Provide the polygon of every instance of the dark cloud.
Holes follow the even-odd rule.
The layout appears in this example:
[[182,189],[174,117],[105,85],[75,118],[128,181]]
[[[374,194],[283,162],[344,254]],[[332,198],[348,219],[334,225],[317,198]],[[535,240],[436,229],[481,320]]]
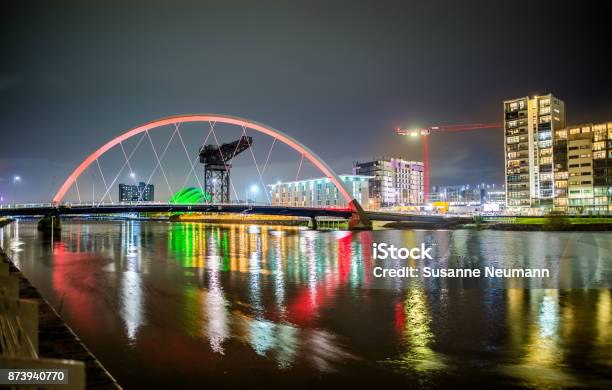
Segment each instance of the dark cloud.
[[3,91],[15,86],[19,84],[21,80],[20,79],[19,77],[15,76],[4,75],[0,75],[0,93]]
[[[310,1],[306,2],[250,1],[191,2],[5,1],[0,4],[0,132],[0,158],[55,162],[0,166],[0,177],[10,177],[19,172],[30,185],[27,197],[50,198],[49,188],[57,187],[59,180],[89,152],[121,131],[154,118],[189,112],[216,112],[244,116],[286,131],[312,148],[340,172],[350,172],[352,161],[381,155],[420,159],[420,148],[394,136],[393,129],[398,126],[446,124],[501,121],[503,99],[550,91],[566,101],[569,122],[612,120],[612,76],[605,55],[609,50],[608,3],[583,1],[579,3],[463,1]],[[501,130],[484,130],[468,134],[431,137],[432,184],[457,184],[478,179],[500,183],[504,180]]]

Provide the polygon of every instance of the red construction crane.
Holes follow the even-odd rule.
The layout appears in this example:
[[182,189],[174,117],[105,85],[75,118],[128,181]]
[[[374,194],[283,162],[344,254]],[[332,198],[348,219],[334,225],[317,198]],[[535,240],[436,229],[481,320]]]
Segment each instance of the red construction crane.
[[403,129],[397,128],[396,133],[400,135],[415,137],[421,136],[422,150],[422,156],[424,168],[423,176],[424,198],[426,204],[429,200],[429,194],[430,190],[429,181],[429,143],[428,138],[431,133],[435,132],[460,131],[489,128],[503,128],[503,123],[478,123],[476,124],[445,125],[422,128]]

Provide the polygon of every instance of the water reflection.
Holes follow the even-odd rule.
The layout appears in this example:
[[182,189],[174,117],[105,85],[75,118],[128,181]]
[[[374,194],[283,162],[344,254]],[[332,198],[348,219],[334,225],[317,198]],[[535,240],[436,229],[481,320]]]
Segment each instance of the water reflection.
[[[608,233],[572,234],[472,231],[425,231],[317,232],[285,227],[125,221],[119,222],[65,221],[60,239],[52,243],[37,232],[35,223],[23,221],[3,229],[0,242],[31,280],[123,384],[138,386],[164,384],[168,372],[181,371],[184,384],[221,383],[220,371],[242,375],[252,371],[266,384],[282,375],[325,378],[339,374],[344,378],[370,376],[406,384],[448,385],[479,380],[484,383],[531,387],[587,386],[604,387],[610,384],[607,374],[612,367],[612,292],[608,289],[474,289],[447,289],[435,280],[420,280],[421,288],[406,289],[396,282],[378,290],[372,275],[372,242],[387,242],[412,247],[424,242],[434,247],[436,262],[449,267],[459,261],[498,265],[541,266],[557,262],[565,270],[556,275],[599,285],[607,280],[611,267]],[[135,379],[129,369],[137,367],[144,375]]]
[[121,233],[122,243],[121,248],[123,252],[122,257],[124,260],[121,288],[122,317],[125,323],[128,338],[132,343],[135,341],[136,333],[142,324],[142,305],[143,301],[142,292],[141,269],[140,265],[141,261],[140,252],[141,244],[140,240],[141,236],[140,228],[140,224],[133,221],[129,221],[122,226]]
[[431,328],[431,316],[427,301],[427,297],[424,290],[420,289],[409,289],[406,294],[405,300],[403,303],[403,312],[399,313],[401,320],[404,324],[399,330],[405,344],[405,352],[397,359],[388,361],[394,365],[399,365],[403,369],[412,371],[423,372],[431,370],[438,370],[444,368],[443,358],[440,354],[432,349],[435,337]]

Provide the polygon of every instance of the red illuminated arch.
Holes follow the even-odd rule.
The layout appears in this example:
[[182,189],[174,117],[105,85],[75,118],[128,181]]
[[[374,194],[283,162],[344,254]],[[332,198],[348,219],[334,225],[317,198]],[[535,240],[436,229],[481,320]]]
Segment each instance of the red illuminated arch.
[[301,154],[310,161],[328,178],[334,183],[349,206],[353,207],[356,202],[349,194],[349,192],[338,175],[318,156],[303,144],[286,134],[269,126],[242,118],[233,116],[214,114],[193,114],[189,115],[181,115],[168,117],[152,121],[132,129],[111,140],[102,146],[90,155],[76,168],[62,185],[53,199],[53,204],[59,204],[69,189],[86,169],[102,155],[110,149],[120,143],[132,137],[141,133],[159,127],[174,124],[190,122],[213,122],[229,124],[245,127],[268,135],[280,141],[289,146]]

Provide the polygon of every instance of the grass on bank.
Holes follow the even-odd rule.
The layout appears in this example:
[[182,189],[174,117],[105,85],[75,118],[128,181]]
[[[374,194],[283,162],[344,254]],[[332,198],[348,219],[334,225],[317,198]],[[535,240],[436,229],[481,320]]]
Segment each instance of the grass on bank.
[[526,217],[524,218],[517,218],[514,223],[519,224],[544,224],[549,223],[553,220],[563,221],[567,223],[574,224],[601,224],[612,223],[612,218],[604,218],[600,217],[596,218],[584,217],[544,217],[540,218]]
[[566,224],[612,224],[612,218],[600,217],[579,217],[557,216],[552,216],[550,217],[510,217],[501,219],[500,222],[516,224],[532,225],[543,224],[549,224],[552,222]]

